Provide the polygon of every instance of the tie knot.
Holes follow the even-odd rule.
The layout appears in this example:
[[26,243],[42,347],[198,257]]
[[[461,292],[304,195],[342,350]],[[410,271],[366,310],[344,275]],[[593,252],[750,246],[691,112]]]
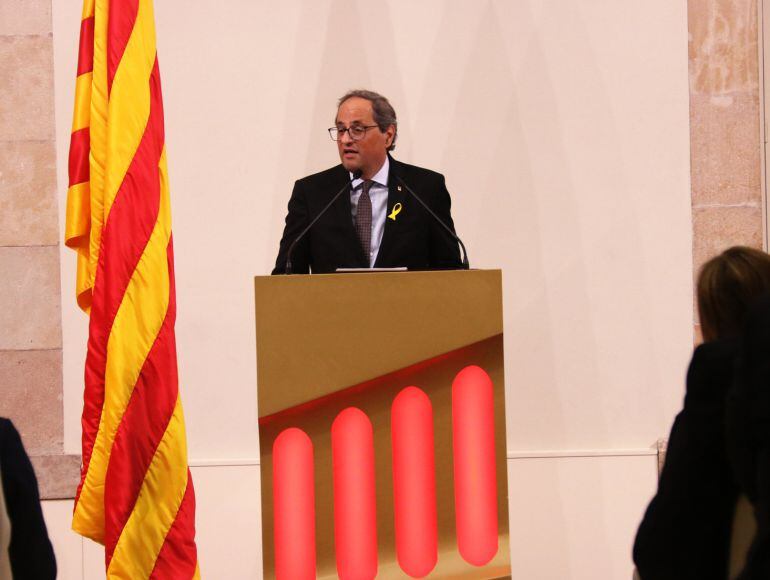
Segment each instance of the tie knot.
[[373,180],[365,180],[363,183],[363,188],[362,190],[364,194],[368,194],[368,193],[370,189],[373,184]]

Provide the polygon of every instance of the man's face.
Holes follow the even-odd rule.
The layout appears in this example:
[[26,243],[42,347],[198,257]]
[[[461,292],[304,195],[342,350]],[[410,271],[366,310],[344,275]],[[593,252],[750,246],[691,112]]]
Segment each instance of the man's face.
[[[367,129],[363,139],[354,141],[347,130],[337,141],[338,149],[341,161],[346,170],[353,172],[361,169],[364,180],[373,177],[383,164],[387,154],[387,149],[392,142],[396,129],[391,125],[383,134],[377,126]],[[346,129],[356,125],[360,126],[369,127],[376,124],[373,118],[372,102],[356,96],[348,99],[340,105],[335,122],[338,129]]]

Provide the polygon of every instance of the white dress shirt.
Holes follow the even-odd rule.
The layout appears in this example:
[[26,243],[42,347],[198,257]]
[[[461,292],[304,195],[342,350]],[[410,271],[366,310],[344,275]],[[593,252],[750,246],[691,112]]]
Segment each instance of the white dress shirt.
[[[369,268],[373,267],[377,258],[383,235],[387,212],[388,192],[389,160],[386,155],[384,164],[371,180],[373,182],[369,190],[372,208],[372,220],[371,249],[369,259]],[[358,201],[362,192],[364,179],[359,178],[352,181],[351,199],[351,211],[354,227],[356,218]],[[350,173],[351,180],[354,174]]]

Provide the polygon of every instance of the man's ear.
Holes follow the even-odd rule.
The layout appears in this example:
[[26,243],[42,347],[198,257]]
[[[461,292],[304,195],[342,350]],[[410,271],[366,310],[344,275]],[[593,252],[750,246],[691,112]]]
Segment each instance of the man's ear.
[[395,129],[394,125],[390,125],[386,131],[386,133],[389,137],[386,141],[386,146],[389,147],[393,144],[395,133]]

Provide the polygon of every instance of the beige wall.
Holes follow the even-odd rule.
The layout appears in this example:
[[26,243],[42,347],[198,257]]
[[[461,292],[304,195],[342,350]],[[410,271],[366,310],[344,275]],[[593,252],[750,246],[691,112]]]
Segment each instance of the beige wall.
[[763,195],[761,182],[763,147],[760,131],[760,79],[758,63],[758,3],[753,0],[700,0],[689,2],[690,120],[692,181],[693,233],[693,261],[695,271],[708,259],[731,245],[740,244],[761,248],[763,244]]
[[[61,388],[61,336],[57,204],[55,167],[56,163],[52,67],[52,46],[50,2],[38,2],[37,13],[21,18],[16,16],[21,10],[22,2],[4,2],[0,14],[0,61],[3,65],[3,82],[0,86],[0,211],[0,294],[6,306],[0,310],[0,372],[4,377],[0,414],[14,418],[31,454],[56,453],[62,450],[62,411],[59,396]],[[35,427],[36,418],[19,412],[29,403],[24,399],[30,395],[36,397],[42,413],[50,417],[45,431]]]
[[[685,5],[661,0],[653,3],[623,2],[434,2],[428,14],[413,14],[411,3],[318,3],[195,2],[181,27],[171,3],[158,4],[159,54],[164,85],[179,293],[178,335],[181,376],[193,458],[256,458],[253,331],[250,277],[270,270],[293,179],[336,163],[336,151],[325,130],[334,115],[334,98],[352,86],[371,86],[391,96],[402,119],[398,158],[445,172],[454,200],[455,219],[477,267],[501,266],[505,272],[510,451],[648,447],[666,427],[681,397],[681,378],[691,344],[691,233]],[[69,300],[64,301],[66,446],[77,445],[84,319]],[[67,149],[75,39],[55,33],[59,151]],[[356,30],[377,21],[380,41],[351,52],[346,30]],[[55,27],[77,19],[79,1],[72,0],[54,12]],[[66,252],[62,267],[65,288],[72,286],[74,260]],[[214,43],[195,42],[217,30],[228,30]]]
[[[389,95],[400,116],[398,159],[443,171],[453,196],[455,220],[476,267],[503,267],[514,575],[580,578],[626,577],[634,528],[655,485],[655,440],[665,435],[682,398],[684,373],[692,344],[692,264],[737,241],[758,245],[762,240],[758,142],[757,19],[753,0],[664,0],[384,2],[271,2],[199,0],[187,3],[156,2],[159,54],[164,89],[177,266],[180,378],[198,494],[202,570],[215,576],[226,568],[232,549],[242,554],[237,574],[251,578],[259,563],[257,532],[257,437],[251,276],[270,270],[293,179],[336,163],[334,147],[325,132],[333,117],[335,97],[351,87],[368,86]],[[25,2],[6,0],[0,8],[0,60],[11,83],[0,86],[1,187],[0,264],[6,281],[0,281],[2,404],[41,397],[34,414],[16,413],[33,427],[26,438],[59,452],[78,453],[86,320],[73,304],[74,256],[60,245],[81,0]],[[66,503],[47,506],[67,570],[99,578],[98,558],[81,558],[65,524],[70,507]],[[52,363],[27,363],[41,375],[10,373],[23,357],[54,357]],[[229,547],[211,530],[222,529],[221,512],[235,515]],[[39,418],[55,412],[63,395],[63,434]],[[58,326],[58,254],[61,258],[61,332]],[[60,228],[55,224],[54,138]],[[545,549],[555,537],[560,550]],[[40,227],[18,227],[38,219]],[[30,311],[41,320],[17,316]]]
[[[337,163],[335,148],[325,131],[333,119],[335,98],[351,87],[369,86],[390,96],[401,118],[397,158],[444,172],[452,195],[457,225],[475,266],[504,268],[509,454],[513,472],[511,494],[523,499],[545,489],[557,508],[539,530],[558,528],[564,548],[551,565],[588,578],[595,558],[585,559],[580,532],[564,519],[590,498],[592,506],[612,502],[615,518],[603,519],[598,508],[589,526],[602,530],[612,578],[630,574],[629,548],[636,522],[655,484],[654,441],[665,433],[681,400],[684,374],[692,343],[692,258],[686,4],[669,0],[580,2],[354,2],[207,2],[186,3],[183,21],[174,2],[156,3],[172,195],[179,306],[177,330],[181,382],[193,465],[257,461],[257,439],[251,277],[271,268],[293,179]],[[53,7],[58,148],[61,156],[67,149],[79,0],[69,0]],[[63,301],[65,446],[77,445],[85,322],[70,299]],[[524,533],[545,506],[527,501],[512,516],[512,534]],[[61,265],[65,290],[72,287],[74,259],[65,251]],[[632,476],[638,481],[619,496],[596,493]],[[513,554],[548,544],[538,533],[527,546],[512,545]],[[531,559],[517,559],[516,576],[531,577]],[[201,546],[204,569],[217,560],[214,548]],[[596,485],[575,494],[573,476]],[[222,498],[200,492],[201,509]],[[566,478],[556,466],[567,461]]]
[[59,265],[59,234],[57,212],[55,132],[54,128],[53,49],[50,0],[27,2],[4,0],[0,5],[0,113],[0,416],[11,418],[22,436],[27,451],[33,457],[44,497],[62,497],[71,493],[69,484],[78,473],[79,458],[63,456],[62,347]]

